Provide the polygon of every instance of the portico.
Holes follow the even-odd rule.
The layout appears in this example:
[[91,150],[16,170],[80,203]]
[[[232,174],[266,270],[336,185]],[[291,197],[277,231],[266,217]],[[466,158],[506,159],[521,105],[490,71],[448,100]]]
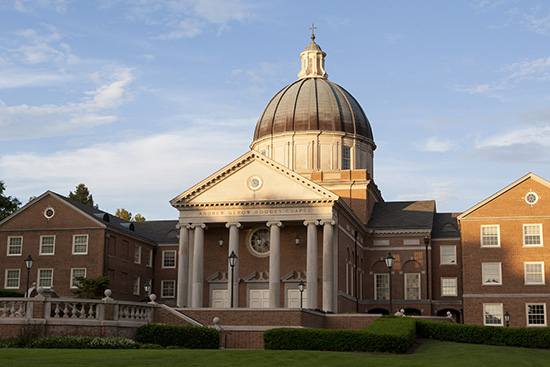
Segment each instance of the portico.
[[[228,307],[233,282],[233,307],[244,307],[251,303],[238,297],[244,293],[248,297],[251,289],[262,289],[268,292],[267,306],[271,308],[288,307],[288,293],[289,286],[282,288],[282,276],[288,281],[296,281],[296,291],[299,280],[306,281],[307,294],[305,308],[335,311],[337,282],[337,273],[334,268],[337,262],[335,249],[337,245],[334,228],[338,220],[339,197],[312,182],[308,182],[288,169],[255,152],[251,151],[217,173],[215,179],[209,178],[172,201],[173,205],[180,210],[179,223],[179,245],[177,291],[177,306],[198,308],[212,305],[212,292],[215,288],[218,294],[224,294],[224,306]],[[239,258],[232,272],[226,259],[226,265],[210,275],[213,269],[209,266],[205,274],[205,261],[210,261],[213,249],[220,258],[219,243],[223,243],[225,259],[233,252]],[[216,201],[217,191],[234,192],[235,195],[224,195],[224,202]],[[227,203],[228,196],[238,199]],[[216,286],[210,288],[207,278]],[[227,285],[223,288],[218,285],[224,281]],[[235,190],[239,180],[240,191]],[[300,243],[296,244],[296,236]]]

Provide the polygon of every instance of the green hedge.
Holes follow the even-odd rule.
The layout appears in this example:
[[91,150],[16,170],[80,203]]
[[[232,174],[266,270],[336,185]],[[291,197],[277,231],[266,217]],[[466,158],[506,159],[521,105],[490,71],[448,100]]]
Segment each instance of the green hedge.
[[361,330],[337,330],[315,329],[283,328],[270,329],[264,333],[264,348],[275,350],[306,350],[339,351],[384,352],[404,353],[414,341],[415,333],[415,320],[408,318],[384,317],[376,320],[371,326]]
[[16,291],[3,289],[0,289],[0,298],[7,297],[24,297],[24,293]]
[[115,337],[103,337],[81,336],[70,336],[47,336],[38,338],[31,341],[25,347],[32,348],[65,349],[135,349],[139,348],[139,344],[130,339]]
[[147,324],[138,328],[136,336],[136,340],[140,343],[151,343],[158,344],[165,347],[170,346],[177,346],[192,349],[219,349],[219,331],[215,328],[191,326],[178,326],[159,324]]
[[460,324],[438,321],[417,320],[416,325],[416,332],[418,337],[466,343],[494,345],[534,348],[550,349],[550,329],[545,327],[543,328],[525,328],[485,326]]

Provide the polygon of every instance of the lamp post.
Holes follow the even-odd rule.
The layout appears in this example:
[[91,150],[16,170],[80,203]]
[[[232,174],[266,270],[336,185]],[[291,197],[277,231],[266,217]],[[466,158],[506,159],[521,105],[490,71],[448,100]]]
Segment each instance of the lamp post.
[[506,322],[506,327],[509,327],[509,323],[511,316],[508,312],[507,310],[504,316],[504,318]]
[[231,296],[230,307],[233,308],[234,306],[234,299],[233,295],[234,285],[234,269],[236,265],[238,257],[237,256],[233,250],[229,256],[229,264],[231,268],[231,291],[230,298]]
[[145,302],[148,302],[149,298],[149,294],[150,290],[151,287],[149,282],[147,280],[144,284],[145,296],[146,294]]
[[303,280],[301,280],[298,285],[298,288],[300,292],[300,308],[303,308],[303,292],[305,289],[306,285]]
[[[29,287],[30,271],[32,267],[34,261],[32,258],[30,254],[29,254],[27,258],[25,259],[25,263],[27,270],[27,283],[25,295],[25,298],[29,298],[30,294],[29,293]],[[27,303],[29,302],[25,302],[25,317],[27,314]]]
[[391,270],[392,268],[394,263],[395,257],[392,256],[391,252],[389,252],[385,259],[385,262],[389,272],[389,314],[392,315],[392,289]]

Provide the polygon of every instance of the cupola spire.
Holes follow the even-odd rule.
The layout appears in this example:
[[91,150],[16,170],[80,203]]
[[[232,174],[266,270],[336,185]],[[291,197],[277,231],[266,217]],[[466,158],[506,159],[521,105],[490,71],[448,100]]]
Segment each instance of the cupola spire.
[[309,28],[312,32],[311,37],[311,41],[306,48],[300,55],[301,59],[302,68],[298,75],[299,79],[310,78],[320,78],[327,79],[328,75],[325,70],[324,67],[326,53],[321,50],[320,46],[315,43],[315,37],[314,30],[318,28],[313,25]]

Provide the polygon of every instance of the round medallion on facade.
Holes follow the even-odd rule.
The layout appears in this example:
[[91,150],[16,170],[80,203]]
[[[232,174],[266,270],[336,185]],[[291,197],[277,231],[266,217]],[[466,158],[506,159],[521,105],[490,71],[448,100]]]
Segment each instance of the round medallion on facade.
[[247,179],[247,186],[250,190],[255,191],[259,190],[262,186],[263,184],[263,180],[258,176],[252,176]]
[[268,227],[260,227],[252,230],[249,235],[247,241],[249,251],[255,256],[260,257],[266,257],[269,255],[270,247],[270,233]]
[[537,203],[539,198],[537,194],[534,192],[531,191],[527,193],[524,198],[527,204],[532,205],[536,204]]
[[55,212],[53,208],[51,207],[47,207],[49,208],[46,208],[44,212],[43,211],[44,216],[48,219],[51,219],[55,214]]

